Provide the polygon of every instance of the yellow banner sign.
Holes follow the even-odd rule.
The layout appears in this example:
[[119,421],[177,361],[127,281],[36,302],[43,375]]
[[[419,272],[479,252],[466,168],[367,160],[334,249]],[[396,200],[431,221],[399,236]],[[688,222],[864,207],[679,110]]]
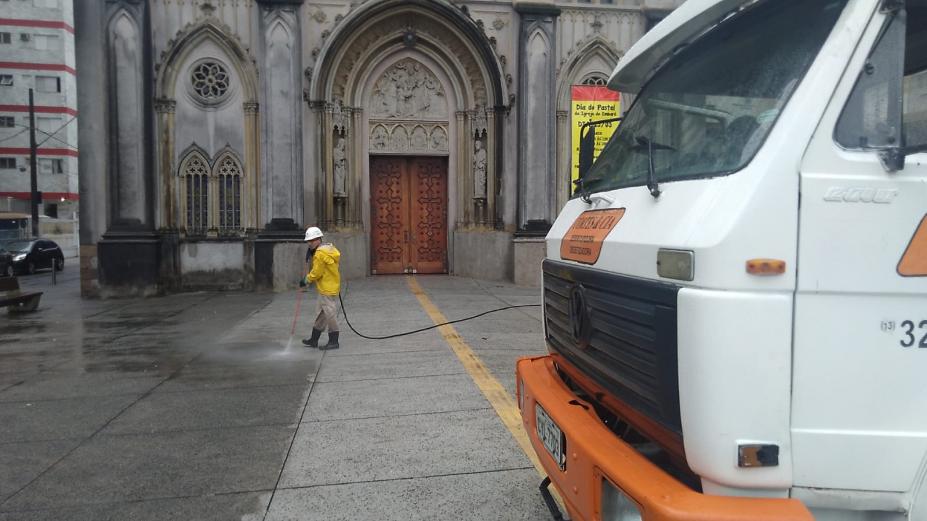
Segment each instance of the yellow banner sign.
[[[620,94],[603,86],[573,85],[571,91],[571,117],[572,129],[571,182],[577,180],[579,175],[579,163],[580,129],[583,124],[594,121],[618,117],[620,113]],[[596,126],[596,138],[593,157],[596,158],[617,128],[619,122],[613,122]]]

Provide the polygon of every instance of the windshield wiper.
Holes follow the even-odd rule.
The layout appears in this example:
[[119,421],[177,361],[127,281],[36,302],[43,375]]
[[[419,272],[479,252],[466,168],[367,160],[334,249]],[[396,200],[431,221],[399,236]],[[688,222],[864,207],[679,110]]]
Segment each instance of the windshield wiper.
[[655,173],[655,169],[653,155],[653,150],[666,150],[675,151],[676,149],[668,145],[657,143],[644,136],[635,136],[635,140],[639,147],[646,148],[648,156],[648,171],[647,186],[653,198],[657,198],[661,195]]

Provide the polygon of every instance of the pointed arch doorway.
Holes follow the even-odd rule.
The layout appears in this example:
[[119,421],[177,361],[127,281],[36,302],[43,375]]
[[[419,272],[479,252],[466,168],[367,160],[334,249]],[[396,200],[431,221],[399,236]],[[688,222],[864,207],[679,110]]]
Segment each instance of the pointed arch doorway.
[[447,207],[448,163],[446,157],[428,156],[402,156],[370,155],[371,215],[371,257],[373,274],[431,273],[448,273]]
[[[384,0],[364,3],[345,18],[320,51],[317,66],[310,69],[309,104],[316,111],[320,125],[310,131],[319,144],[318,215],[323,226],[332,226],[366,244],[368,274],[468,272],[472,265],[470,257],[457,253],[473,234],[494,230],[500,219],[497,198],[502,186],[498,173],[502,157],[501,130],[508,97],[501,65],[489,41],[478,25],[448,0]],[[427,186],[433,193],[420,201],[415,188]],[[438,172],[420,183],[421,172]]]

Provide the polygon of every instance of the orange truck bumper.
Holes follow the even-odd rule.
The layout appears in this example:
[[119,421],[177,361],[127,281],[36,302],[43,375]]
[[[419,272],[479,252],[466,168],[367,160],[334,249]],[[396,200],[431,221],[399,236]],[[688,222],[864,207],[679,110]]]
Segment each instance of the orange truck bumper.
[[[716,496],[698,493],[660,469],[615,435],[601,422],[590,405],[582,402],[562,381],[550,356],[534,358],[522,358],[515,365],[523,423],[536,453],[550,478],[560,494],[573,521],[598,521],[602,519],[600,514],[602,480],[607,479],[636,503],[644,521],[813,521],[812,515],[799,500]],[[537,434],[535,404],[539,404],[565,435],[566,462],[563,471],[541,442]]]

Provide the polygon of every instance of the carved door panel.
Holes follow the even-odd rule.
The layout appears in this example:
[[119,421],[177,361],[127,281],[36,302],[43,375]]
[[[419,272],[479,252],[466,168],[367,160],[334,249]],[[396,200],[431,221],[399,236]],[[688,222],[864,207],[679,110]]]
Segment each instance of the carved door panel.
[[406,159],[399,157],[371,157],[370,164],[371,186],[371,238],[372,242],[371,255],[372,273],[377,274],[392,274],[403,273],[409,264],[408,231],[408,182],[406,171]]
[[417,158],[372,156],[370,161],[371,183],[371,264],[373,274],[428,273],[447,273],[447,173],[446,158]]
[[409,165],[411,184],[411,259],[414,272],[421,273],[447,273],[447,174],[446,159],[439,157],[411,158]]

